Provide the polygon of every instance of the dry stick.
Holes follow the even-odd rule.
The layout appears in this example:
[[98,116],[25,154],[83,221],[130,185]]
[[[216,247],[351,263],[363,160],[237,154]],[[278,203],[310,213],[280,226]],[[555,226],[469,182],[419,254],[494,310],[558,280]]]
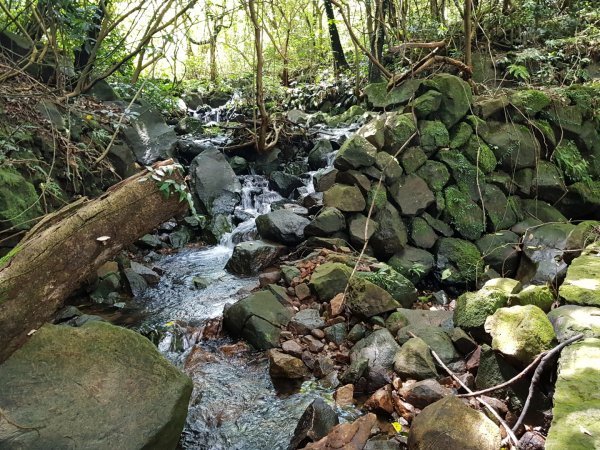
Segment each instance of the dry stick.
[[531,370],[532,370],[547,353],[548,352],[542,352],[522,371],[509,380],[505,382],[498,385],[494,386],[478,391],[471,392],[464,394],[460,394],[456,397],[464,398],[473,397],[486,394],[492,392],[496,391],[509,386],[513,384],[521,379]]
[[517,421],[513,427],[514,433],[522,424],[529,408],[534,391],[546,363],[550,360],[566,346],[583,338],[585,334],[579,334],[563,342],[548,352],[541,360],[533,375],[529,390],[528,396],[522,411]]
[[[518,440],[515,435],[513,431],[508,425],[501,417],[496,410],[492,407],[484,400],[480,397],[474,398],[485,407],[501,424],[505,429],[507,433],[509,439],[513,442],[515,446],[518,446]],[[472,391],[456,374],[445,365],[441,359],[433,349],[428,345],[428,347],[432,355],[440,366],[456,381],[461,385],[461,387],[469,392],[473,392]],[[409,331],[408,334],[414,338],[418,337],[414,333]]]

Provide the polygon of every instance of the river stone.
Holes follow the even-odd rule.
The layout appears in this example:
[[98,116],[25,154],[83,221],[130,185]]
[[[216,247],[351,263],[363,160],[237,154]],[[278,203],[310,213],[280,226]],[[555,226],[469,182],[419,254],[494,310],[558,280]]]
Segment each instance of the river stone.
[[565,257],[567,257],[570,249],[570,236],[575,229],[575,225],[559,223],[548,223],[535,228],[526,233],[523,240],[523,256],[521,259],[521,273],[533,284],[544,284],[548,282],[554,282],[564,276],[568,267]]
[[557,381],[553,399],[554,403],[552,423],[549,430],[545,449],[550,450],[585,450],[595,448],[600,448],[600,399],[598,395],[598,381],[600,377],[600,339],[590,338],[573,344],[563,349],[560,357]]
[[362,450],[366,448],[366,444],[372,432],[373,427],[377,425],[377,416],[371,412],[351,422],[346,422],[335,426],[327,436],[316,442],[307,445],[303,450],[329,450],[333,449],[356,450]]
[[383,147],[384,143],[384,133],[385,121],[383,115],[370,121],[364,125],[357,131],[357,135],[358,135],[364,138],[379,150]]
[[315,236],[325,237],[346,229],[346,222],[345,217],[341,211],[333,207],[325,207],[305,229],[304,232],[306,237]]
[[453,391],[441,385],[440,383],[433,379],[425,380],[410,384],[406,387],[403,387],[400,392],[405,401],[406,401],[417,408],[422,409],[431,404],[447,396],[452,394]]
[[351,243],[357,247],[362,247],[366,241],[370,239],[379,227],[379,224],[375,221],[361,214],[358,214],[351,217],[348,224],[348,231]]
[[300,187],[304,186],[302,179],[294,175],[281,171],[273,171],[269,177],[269,184],[271,189],[279,193],[284,197],[290,196],[294,190]]
[[454,232],[450,226],[441,220],[437,219],[433,217],[427,213],[423,213],[421,216],[436,233],[440,234],[445,237],[453,237]]
[[318,310],[309,308],[299,311],[293,316],[288,325],[288,328],[296,334],[310,334],[311,330],[324,328],[326,324],[320,315]]
[[472,93],[471,86],[463,80],[451,74],[437,74],[426,82],[427,86],[431,87],[443,95],[439,109],[431,116],[442,121],[447,128],[451,128],[465,116],[471,107],[472,97]]
[[397,112],[391,112],[386,115],[386,119],[384,131],[385,141],[383,148],[383,150],[393,155],[402,147],[409,144],[408,143],[417,130],[412,114],[408,113],[404,114]]
[[548,285],[530,285],[522,290],[517,294],[510,297],[510,305],[535,305],[547,313],[550,311],[555,301],[555,296],[554,294]]
[[345,341],[347,334],[346,327],[346,323],[338,323],[325,328],[324,327],[325,338],[330,342],[340,345]]
[[331,188],[324,192],[323,202],[325,207],[334,207],[343,212],[361,212],[365,209],[366,205],[365,197],[364,196],[358,187],[339,184],[334,184]]
[[470,162],[481,170],[483,173],[488,174],[494,171],[498,163],[496,157],[491,149],[482,139],[474,135],[471,136],[462,150],[462,151]]
[[403,308],[411,308],[413,304],[417,299],[417,291],[412,282],[389,266],[385,266],[374,273],[368,273],[365,275],[365,279],[378,286],[386,290],[395,300],[401,304]]
[[467,292],[458,297],[453,316],[454,324],[467,332],[478,336],[482,336],[485,322],[487,318],[493,314],[499,309],[507,305],[509,296],[506,293],[499,290],[485,288],[475,292]]
[[257,349],[262,350],[278,346],[281,327],[286,327],[293,314],[280,303],[270,291],[265,290],[253,294],[235,303],[224,310],[223,317],[223,325],[233,336],[241,336]]
[[426,220],[420,217],[415,217],[412,221],[410,225],[410,237],[411,243],[417,247],[425,249],[429,249],[433,247],[438,238],[437,234],[435,232],[427,222]]
[[299,244],[304,238],[304,229],[311,221],[288,210],[283,209],[271,212],[267,214],[261,215],[256,218],[256,224],[258,232],[263,239],[271,240],[285,244],[292,245]]
[[420,338],[410,338],[400,349],[396,354],[394,358],[394,369],[397,374],[404,379],[409,379],[422,380],[430,378],[437,378],[438,374],[433,357],[426,342]]
[[410,325],[415,328],[432,327],[441,327],[444,329],[452,329],[452,311],[440,310],[435,310],[407,309],[403,308],[396,311],[389,316],[385,323],[386,328],[394,335],[397,335],[399,330]]
[[366,317],[371,317],[394,310],[402,306],[386,290],[361,277],[352,277],[349,282],[349,288],[347,298],[347,304],[350,310],[355,314]]
[[419,177],[426,181],[430,189],[434,192],[438,192],[442,190],[450,180],[450,174],[447,167],[444,163],[438,161],[428,160],[415,172]]
[[425,181],[416,175],[409,175],[402,181],[397,183],[390,187],[390,194],[399,207],[402,214],[408,216],[413,216],[418,215],[434,203],[435,199],[433,194]]
[[175,449],[187,415],[188,402],[192,391],[192,381],[168,362],[148,339],[135,332],[103,322],[94,321],[77,328],[47,324],[34,333],[25,344],[0,366],[0,409],[9,420],[0,424],[0,447],[39,450],[66,448],[123,449]]
[[485,126],[479,128],[479,134],[483,139],[492,149],[502,169],[510,173],[516,170],[528,167],[534,168],[540,156],[540,145],[533,133],[527,126],[521,124],[494,122],[489,121]]
[[492,315],[488,317],[485,323],[485,329],[492,337],[492,348],[500,352],[510,359],[515,360],[523,364],[529,364],[539,354],[552,348],[556,337],[552,325],[543,311],[535,305],[527,305],[525,306],[515,306],[508,308],[500,308]]
[[435,246],[436,262],[436,271],[439,278],[444,282],[449,284],[466,285],[473,284],[483,272],[483,262],[478,248],[472,243],[468,241],[454,238],[439,238]]
[[316,172],[313,178],[313,181],[316,192],[324,192],[331,188],[335,184],[335,180],[339,171],[332,167],[331,168],[323,169]]
[[563,342],[568,339],[578,334],[583,333],[585,337],[592,338],[600,338],[600,308],[574,305],[565,305],[557,308],[548,313],[548,318],[553,326],[559,342]]
[[319,440],[327,435],[339,422],[337,415],[333,408],[329,405],[321,398],[317,398],[308,406],[302,415],[299,420],[287,450],[294,450],[303,448],[308,444]]
[[326,139],[320,139],[316,141],[314,147],[310,151],[308,155],[308,163],[311,170],[316,170],[327,167],[328,161],[328,157],[333,151],[332,142]]
[[368,177],[356,170],[348,170],[344,171],[339,171],[336,178],[336,182],[342,184],[359,187],[363,193],[368,192],[371,188],[371,182]]
[[356,134],[355,134],[342,145],[337,154],[334,161],[334,167],[340,170],[358,169],[362,167],[367,167],[372,166],[375,162],[375,157],[377,150],[375,146],[374,146],[364,138]]
[[190,166],[191,181],[192,187],[196,195],[199,199],[203,210],[213,215],[221,214],[232,215],[235,207],[239,202],[241,198],[241,186],[235,173],[227,161],[224,155],[216,149],[208,149],[203,152],[194,158]]
[[384,181],[387,186],[391,186],[393,184],[397,182],[401,179],[403,172],[402,168],[396,158],[388,153],[384,152],[379,152],[376,157],[375,167],[383,172],[385,178]]
[[581,256],[573,260],[567,271],[565,280],[559,289],[559,296],[568,303],[576,304],[584,306],[600,306],[600,245],[596,244],[588,246]]
[[388,264],[395,270],[415,284],[427,276],[433,268],[435,263],[434,258],[432,254],[424,250],[409,246],[405,246],[402,250],[395,254],[389,259]]
[[250,275],[257,274],[277,260],[285,251],[286,247],[282,245],[266,242],[259,239],[254,241],[248,241],[240,243],[235,246],[231,257],[226,264],[225,269],[232,273],[243,275]]
[[34,185],[27,181],[21,174],[11,167],[0,167],[0,229],[11,229],[15,231],[22,231],[30,228],[34,219],[41,216],[42,212]]
[[420,96],[412,103],[412,107],[416,116],[420,119],[425,118],[439,109],[443,96],[442,94],[438,92],[433,90],[429,90],[424,94]]
[[366,376],[371,384],[368,386],[374,390],[386,384],[390,378],[389,376],[394,363],[394,357],[400,348],[393,337],[387,329],[379,329],[357,342],[352,348],[350,352],[350,357],[352,365],[360,364],[360,361],[366,360],[368,364],[367,372]]
[[449,132],[442,122],[438,121],[421,120],[419,123],[420,146],[426,154],[431,155],[439,148],[448,146],[450,142]]
[[547,161],[539,161],[535,169],[535,175],[533,179],[531,194],[537,198],[551,203],[555,203],[567,194],[567,189],[565,182],[561,173],[557,166]]
[[444,329],[434,326],[410,325],[401,328],[396,337],[397,341],[401,344],[405,343],[412,338],[412,334],[426,342],[438,355],[444,363],[449,364],[460,359],[460,355],[454,346],[450,337]]
[[501,275],[509,277],[515,275],[517,271],[521,252],[519,247],[520,239],[517,234],[510,231],[500,231],[485,235],[475,242],[481,252],[485,263]]
[[497,450],[501,445],[501,435],[498,426],[484,414],[471,408],[461,400],[453,396],[449,396],[424,408],[418,416],[412,422],[408,438],[408,450],[427,450],[434,449],[455,450]]
[[306,378],[311,374],[301,359],[295,357],[282,352],[276,349],[272,349],[268,351],[269,363],[269,373],[271,377],[276,379],[280,378],[287,379],[301,379]]
[[407,174],[412,174],[416,172],[427,160],[427,156],[420,147],[409,147],[403,152],[399,155],[400,161],[404,169]]
[[414,96],[421,84],[421,81],[416,79],[410,79],[388,91],[387,82],[373,83],[370,84],[365,87],[364,92],[368,102],[372,107],[380,109],[384,108],[388,108],[405,104]]
[[517,223],[518,218],[511,201],[510,202],[500,188],[492,184],[486,184],[482,187],[483,199],[483,203],[488,220],[488,230],[492,232],[508,229]]
[[374,219],[379,225],[378,229],[373,235],[370,241],[370,244],[378,257],[384,259],[388,258],[393,255],[401,251],[407,243],[407,230],[397,210],[391,203],[387,202],[386,205],[375,214]]
[[352,270],[347,265],[340,263],[325,263],[317,267],[312,274],[309,285],[321,302],[329,301],[337,294],[344,291],[348,282]]

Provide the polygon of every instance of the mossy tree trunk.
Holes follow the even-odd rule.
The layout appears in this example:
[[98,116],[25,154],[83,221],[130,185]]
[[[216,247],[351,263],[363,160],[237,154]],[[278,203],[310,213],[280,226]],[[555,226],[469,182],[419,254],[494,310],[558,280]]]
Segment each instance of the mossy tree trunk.
[[[29,332],[36,329],[52,318],[63,302],[106,262],[127,246],[165,221],[185,211],[188,204],[179,201],[179,195],[171,195],[167,200],[159,190],[157,183],[151,179],[143,181],[143,173],[123,181],[101,197],[92,201],[81,200],[43,219],[21,242],[8,260],[0,264],[0,364],[26,341]],[[181,177],[173,175],[174,180],[183,183]],[[109,240],[97,241],[101,236],[108,236]]]

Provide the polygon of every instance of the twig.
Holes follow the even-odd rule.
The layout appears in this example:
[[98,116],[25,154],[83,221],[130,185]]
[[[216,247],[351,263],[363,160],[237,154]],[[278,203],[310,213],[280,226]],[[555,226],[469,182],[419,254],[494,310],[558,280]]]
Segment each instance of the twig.
[[522,378],[539,363],[539,362],[548,352],[542,352],[522,371],[509,380],[504,382],[504,383],[478,391],[461,394],[457,395],[457,397],[464,398],[472,397],[487,394],[501,389],[511,385],[518,381]]
[[512,430],[515,432],[522,424],[529,408],[535,388],[543,371],[545,364],[561,351],[566,346],[583,338],[585,334],[579,334],[563,342],[549,351],[547,353],[541,360],[533,375],[531,382],[527,399],[520,415]]
[[[515,435],[513,431],[504,420],[493,407],[492,407],[484,400],[480,397],[475,397],[475,399],[485,407],[499,422],[505,429],[508,437],[513,443],[517,448],[518,444],[518,440]],[[430,351],[433,356],[441,367],[456,381],[460,384],[462,388],[469,392],[473,392],[472,391],[458,376],[445,365],[441,359],[433,349],[428,345]],[[417,337],[415,334],[409,331],[408,334],[413,337]]]
[[420,48],[432,48],[445,47],[447,44],[445,40],[434,42],[408,42],[392,47],[388,51],[389,53],[394,54],[399,53],[407,49]]

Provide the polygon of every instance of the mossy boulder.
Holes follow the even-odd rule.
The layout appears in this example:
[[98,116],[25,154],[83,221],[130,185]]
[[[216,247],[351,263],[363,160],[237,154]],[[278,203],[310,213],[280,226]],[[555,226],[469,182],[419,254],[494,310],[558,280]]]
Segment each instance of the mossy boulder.
[[457,186],[464,192],[468,194],[472,201],[479,201],[480,197],[480,186],[485,178],[484,173],[468,160],[464,154],[456,150],[442,150],[437,155],[437,159],[447,165]]
[[570,217],[575,217],[600,220],[600,181],[585,181],[575,183],[568,187],[568,191],[565,197],[560,201],[558,206],[562,212]]
[[36,191],[33,185],[29,182],[18,172],[14,169],[9,167],[1,167],[0,172],[0,228],[18,231],[27,230],[34,224],[33,219],[39,217],[43,214]]
[[469,285],[475,282],[478,276],[483,273],[483,261],[480,253],[477,247],[472,243],[468,241],[454,238],[441,238],[437,241],[435,250],[436,258],[436,273],[439,279],[446,283],[451,284]]
[[428,154],[431,155],[439,148],[448,146],[450,142],[450,138],[449,133],[445,125],[440,121],[431,121],[423,120],[419,122],[420,147]]
[[491,289],[482,289],[476,292],[467,292],[458,297],[453,317],[455,326],[462,328],[465,331],[479,337],[483,337],[484,326],[488,317],[495,313],[499,309],[505,307],[508,303],[509,295],[501,290]]
[[411,221],[410,228],[410,235],[409,235],[411,243],[417,247],[425,249],[429,249],[433,247],[438,238],[438,236],[431,226],[427,222],[426,220],[421,217],[416,217]]
[[393,155],[403,146],[407,144],[417,129],[413,116],[409,113],[403,114],[397,112],[387,113],[384,130],[385,142],[383,148],[383,150]]
[[394,357],[394,370],[399,376],[405,379],[409,379],[422,380],[430,378],[437,378],[438,375],[434,360],[427,343],[423,340],[419,338],[411,338],[401,347]]
[[395,254],[389,259],[388,264],[395,270],[415,284],[427,276],[433,269],[435,262],[434,258],[432,254],[424,250],[409,246],[405,246],[402,250]]
[[364,90],[368,103],[375,108],[381,109],[406,104],[415,94],[421,85],[421,81],[416,79],[412,79],[406,81],[400,85],[395,87],[389,92],[387,88],[387,82],[373,83],[366,86]]
[[431,160],[427,160],[416,172],[417,175],[424,180],[433,192],[439,192],[446,186],[450,179],[450,173],[447,167],[444,163]]
[[463,118],[471,108],[472,96],[472,90],[470,85],[462,79],[450,74],[437,74],[425,82],[426,86],[435,89],[443,95],[440,107],[432,116],[442,121],[447,128],[451,128]]
[[379,150],[383,147],[385,139],[384,132],[385,125],[385,121],[383,116],[379,116],[365,124],[357,131],[357,135],[358,135],[364,138],[373,145]]
[[325,263],[316,268],[311,277],[309,285],[311,289],[317,296],[321,302],[328,301],[332,299],[337,294],[344,291],[348,282],[352,270],[347,265],[340,263]]
[[334,184],[331,188],[324,192],[323,200],[324,206],[336,208],[343,212],[361,212],[365,209],[366,205],[365,197],[358,187],[339,184]]
[[532,181],[532,193],[535,197],[548,202],[554,203],[563,198],[567,191],[567,187],[560,171],[557,166],[547,161],[539,161],[536,168],[534,177]]
[[600,306],[600,244],[592,244],[585,249],[581,256],[575,258],[567,270],[566,277],[559,289],[559,294],[562,299],[568,303],[580,305],[595,306]]
[[570,345],[563,350],[560,356],[557,380],[553,400],[553,418],[545,445],[546,450],[585,450],[600,447],[600,400],[598,396],[598,379],[600,379],[600,339],[589,338]]
[[346,220],[344,214],[336,208],[332,207],[325,207],[311,222],[304,230],[305,236],[316,236],[325,237],[346,229]]
[[398,342],[402,344],[406,342],[411,338],[413,334],[427,343],[430,348],[437,354],[444,363],[449,364],[455,362],[460,359],[460,355],[454,346],[450,337],[444,329],[435,326],[409,325],[400,329],[396,338]]
[[135,332],[103,322],[91,321],[78,328],[46,324],[28,338],[27,342],[0,366],[0,404],[5,420],[0,428],[0,446],[4,448],[25,448],[35,450],[66,448],[175,449],[187,415],[188,403],[192,390],[192,381],[169,362],[148,339]]
[[417,290],[411,281],[389,266],[385,266],[374,273],[369,273],[364,278],[372,283],[386,290],[396,301],[400,303],[403,308],[411,308],[413,304],[417,299]]
[[485,226],[483,212],[479,206],[465,193],[455,186],[449,186],[444,192],[445,207],[444,214],[457,232],[466,239],[475,240],[479,238],[485,230]]
[[482,139],[472,134],[462,149],[464,154],[471,163],[480,169],[483,173],[488,174],[495,170],[497,165],[497,161],[496,157],[491,149]]
[[525,305],[499,309],[486,319],[485,329],[492,337],[492,346],[493,350],[499,351],[509,359],[514,360],[525,365],[531,363],[537,355],[552,348],[556,340],[556,336],[552,326],[544,311],[534,305]]
[[405,177],[404,179],[390,187],[389,191],[392,198],[398,206],[402,215],[409,216],[413,216],[418,215],[427,209],[433,203],[435,199],[433,194],[424,180],[416,175],[412,174]]
[[335,168],[341,170],[358,169],[362,167],[368,167],[374,164],[377,151],[376,147],[364,138],[356,134],[355,134],[345,142],[339,150],[335,158],[334,163]]
[[375,167],[383,172],[385,178],[384,180],[385,184],[389,186],[400,180],[402,176],[403,172],[402,168],[396,158],[388,153],[384,152],[379,152],[376,156]]
[[440,108],[443,97],[441,93],[433,90],[429,90],[419,97],[413,102],[411,106],[414,111],[415,115],[420,119],[425,118],[435,112]]
[[551,104],[551,99],[547,94],[539,90],[531,89],[526,89],[522,90],[519,90],[512,92],[509,98],[511,103],[519,113],[530,117],[534,116],[546,108]]
[[510,172],[527,167],[535,167],[540,155],[540,145],[532,131],[525,125],[511,123],[493,122],[489,122],[479,129],[479,134],[488,145],[490,146],[503,170]]
[[347,298],[347,304],[349,308],[354,314],[365,317],[371,317],[395,310],[401,306],[399,302],[394,299],[388,291],[371,282],[367,279],[362,277],[352,277],[349,282],[349,286]]
[[563,342],[581,333],[586,337],[591,337],[600,338],[600,309],[593,307],[587,307],[575,305],[564,305],[554,309],[548,313],[548,318],[553,326],[559,342]]
[[416,172],[428,159],[426,154],[418,147],[409,147],[399,156],[402,166],[407,174],[412,174]]
[[510,277],[516,274],[519,264],[521,250],[519,246],[520,238],[515,232],[505,230],[487,234],[475,242],[481,252],[485,264],[489,266],[501,275]]
[[465,122],[458,122],[450,131],[450,138],[449,149],[458,149],[464,146],[470,139],[473,134],[473,129],[469,123]]
[[377,256],[384,259],[389,257],[402,250],[407,242],[407,230],[397,210],[391,203],[387,202],[386,205],[375,214],[374,219],[379,225],[379,227],[370,240],[370,244],[373,248]]
[[510,228],[519,220],[511,202],[507,198],[500,188],[495,185],[486,183],[482,187],[482,193],[483,203],[488,221],[488,227],[489,231],[496,231]]
[[526,216],[536,218],[545,223],[554,222],[559,222],[566,223],[568,220],[559,210],[546,202],[540,200],[530,199],[522,199],[521,205],[523,212]]
[[552,306],[556,299],[554,294],[548,285],[530,285],[522,290],[517,294],[510,298],[510,306],[517,305],[534,305],[547,313],[551,311]]
[[387,190],[384,185],[374,184],[368,192],[367,195],[367,210],[373,209],[373,214],[376,214],[382,210],[386,206],[387,202]]

